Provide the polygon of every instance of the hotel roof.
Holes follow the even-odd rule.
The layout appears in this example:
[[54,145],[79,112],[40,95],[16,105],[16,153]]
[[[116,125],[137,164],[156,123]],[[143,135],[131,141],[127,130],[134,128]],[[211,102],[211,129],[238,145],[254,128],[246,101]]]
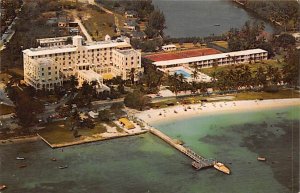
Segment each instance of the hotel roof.
[[73,36],[65,36],[63,37],[59,37],[51,38],[47,38],[37,39],[37,42],[42,43],[47,43],[58,42],[65,41],[69,38]]
[[137,52],[137,51],[133,49],[128,49],[130,50],[115,50],[115,51],[120,53],[126,55],[132,54]]
[[[73,45],[62,45],[60,46],[46,47],[32,48],[24,50],[23,49],[23,53],[25,53],[30,56],[37,56],[42,55],[55,54],[64,53],[73,52],[77,51],[78,47]],[[83,49],[90,50],[106,48],[115,47],[131,47],[131,45],[124,41],[118,40],[109,40],[111,41],[106,41],[92,42],[85,45],[82,45]]]
[[82,77],[83,75],[85,79],[92,80],[97,80],[98,78],[102,78],[102,76],[94,71],[92,70],[79,70],[78,73],[82,75]]
[[232,52],[217,54],[202,56],[185,58],[169,60],[161,61],[154,62],[153,64],[157,66],[165,66],[170,65],[187,63],[192,62],[208,60],[216,59],[225,58],[229,56],[237,56],[254,54],[261,53],[267,53],[267,51],[260,49],[250,49],[252,50],[247,50]]
[[170,53],[163,53],[148,55],[144,56],[144,58],[146,58],[155,62],[172,60],[179,59],[194,57],[221,53],[220,51],[210,48],[205,48],[203,49],[195,49],[183,51],[179,51]]

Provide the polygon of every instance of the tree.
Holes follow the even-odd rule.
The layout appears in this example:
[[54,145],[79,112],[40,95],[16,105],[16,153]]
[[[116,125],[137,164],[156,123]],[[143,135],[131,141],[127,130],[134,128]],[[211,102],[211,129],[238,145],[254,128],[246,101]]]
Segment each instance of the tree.
[[135,68],[131,68],[130,73],[131,84],[134,85],[135,79]]
[[286,48],[290,46],[295,45],[296,40],[295,39],[292,35],[288,34],[282,34],[275,40],[278,45],[284,48]]
[[71,75],[69,80],[70,84],[70,87],[72,91],[75,91],[78,85],[78,80],[76,76],[72,75]]
[[300,73],[299,64],[300,52],[299,50],[295,50],[297,51],[290,52],[287,57],[286,59],[286,63],[283,67],[282,71],[283,75],[283,81],[288,84],[292,86],[298,86],[299,84],[299,71]]
[[92,90],[92,86],[86,81],[85,80],[82,84],[81,89],[83,97],[84,96],[90,96]]
[[[145,65],[145,70],[144,74],[141,79],[141,83],[145,84],[146,86],[146,92],[149,93],[153,93],[157,92],[159,87],[161,84],[163,79],[164,73],[158,70],[156,70],[156,67],[150,64],[148,65],[149,64]],[[143,63],[148,63],[144,61]]]
[[144,95],[141,91],[137,90],[136,90],[132,93],[127,94],[124,100],[124,102],[125,106],[139,110],[143,110],[143,108],[147,105],[149,100]]
[[27,127],[31,125],[32,123],[36,121],[36,115],[43,112],[44,108],[44,106],[39,102],[32,99],[31,97],[24,94],[21,94],[15,104],[16,105],[15,110],[16,108],[16,116],[18,117],[19,121],[19,122],[22,126]]
[[169,75],[168,78],[169,85],[170,87],[170,91],[171,89],[173,93],[174,92],[177,98],[178,91],[179,93],[180,85],[181,85],[179,79],[179,75],[176,73],[172,74],[174,75]]
[[192,77],[194,81],[198,78],[199,68],[197,64],[194,64],[194,69],[192,75]]
[[110,121],[111,115],[110,111],[106,109],[104,110],[102,110],[98,112],[99,114],[98,120],[99,119],[101,121],[107,122]]
[[147,23],[145,31],[146,35],[150,38],[161,36],[163,36],[163,31],[166,27],[165,22],[165,18],[163,12],[159,10],[155,10],[150,14],[148,23]]
[[256,73],[255,74],[255,85],[260,86],[265,86],[267,81],[266,77],[266,73],[265,75],[263,67],[259,66],[257,69]]

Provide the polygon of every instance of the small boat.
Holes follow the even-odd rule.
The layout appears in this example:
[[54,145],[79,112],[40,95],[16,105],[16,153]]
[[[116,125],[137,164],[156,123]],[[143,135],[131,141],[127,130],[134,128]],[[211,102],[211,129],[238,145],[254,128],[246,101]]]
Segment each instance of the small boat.
[[25,160],[25,158],[23,157],[16,157],[16,160]]
[[257,160],[260,161],[266,161],[266,158],[264,157],[257,157]]
[[214,165],[214,168],[220,171],[229,175],[230,173],[230,169],[224,165],[224,164],[220,162],[216,162]]
[[28,166],[25,164],[20,165],[18,167],[20,168],[24,168]]
[[57,159],[55,158],[51,158],[51,161],[57,161]]
[[7,188],[7,186],[3,184],[0,184],[0,190],[3,190]]
[[220,24],[214,24],[214,26],[220,26]]
[[62,166],[57,167],[60,169],[65,169],[69,167],[66,165]]

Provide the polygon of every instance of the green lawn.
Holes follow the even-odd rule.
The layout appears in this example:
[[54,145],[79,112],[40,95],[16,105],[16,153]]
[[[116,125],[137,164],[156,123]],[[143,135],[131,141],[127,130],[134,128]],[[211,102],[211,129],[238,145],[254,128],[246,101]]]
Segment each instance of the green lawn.
[[[52,144],[56,144],[73,142],[79,140],[79,138],[74,138],[73,133],[74,132],[70,131],[71,126],[71,122],[68,120],[64,121],[60,121],[46,124],[45,126],[46,128],[38,132],[39,134],[40,135],[50,143]],[[92,129],[85,128],[81,128],[78,130],[78,134],[84,136],[91,136],[95,134],[98,134],[106,132],[106,128],[101,124],[96,122],[96,126]]]
[[228,42],[226,41],[213,41],[215,42],[211,42],[217,45],[226,49],[228,49]]
[[0,104],[0,115],[3,115],[13,113],[15,112],[14,107],[2,104]]
[[238,93],[236,96],[235,100],[252,100],[261,98],[264,99],[275,99],[292,98],[298,98],[300,97],[300,93],[293,90],[280,90],[280,91],[275,93],[263,92],[250,92]]
[[[115,34],[113,25],[115,25],[115,22],[114,15],[101,12],[97,11],[98,10],[88,9],[88,7],[84,14],[88,17],[82,20],[84,25],[87,29],[89,33],[95,40],[99,41],[104,39],[105,35],[115,36],[117,34]],[[98,35],[97,33],[98,30]]]
[[248,92],[244,92],[235,94],[221,95],[216,95],[209,97],[204,97],[199,95],[197,96],[192,96],[177,98],[178,99],[173,98],[168,100],[160,101],[162,102],[151,103],[151,107],[154,108],[163,108],[168,107],[168,104],[172,103],[176,105],[178,103],[176,102],[188,104],[199,103],[202,101],[200,100],[206,99],[209,101],[210,98],[222,97],[227,96],[232,96],[235,98],[231,99],[226,99],[214,100],[214,102],[221,101],[241,100],[245,100],[266,99],[274,99],[295,98],[300,98],[300,93],[294,90],[290,89],[285,89],[287,90],[279,90],[279,91],[275,93],[263,92],[252,92],[254,91]]
[[[274,67],[278,67],[280,70],[283,66],[283,63],[279,63],[275,60],[265,60],[260,62],[249,64],[251,71],[254,71],[260,66],[264,67],[268,65],[272,65]],[[227,69],[233,66],[233,65],[229,66],[220,66],[208,68],[201,68],[200,70],[201,72],[210,76],[214,73],[212,72],[218,73]]]

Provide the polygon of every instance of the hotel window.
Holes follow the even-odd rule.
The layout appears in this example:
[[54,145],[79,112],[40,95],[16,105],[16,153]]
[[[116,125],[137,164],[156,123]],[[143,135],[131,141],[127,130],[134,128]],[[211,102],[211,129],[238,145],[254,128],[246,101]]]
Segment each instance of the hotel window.
[[51,70],[51,67],[48,67],[48,70]]
[[48,75],[51,75],[51,72],[48,72]]
[[44,76],[44,73],[40,74],[43,76]]
[[42,71],[44,71],[44,68],[41,68]]

